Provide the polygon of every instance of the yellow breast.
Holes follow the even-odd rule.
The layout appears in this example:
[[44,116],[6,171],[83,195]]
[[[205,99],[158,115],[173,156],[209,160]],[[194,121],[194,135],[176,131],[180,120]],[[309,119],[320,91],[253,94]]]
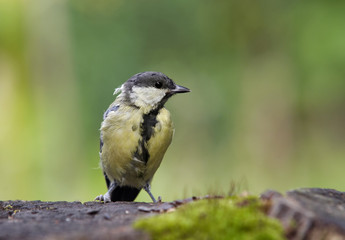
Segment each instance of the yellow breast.
[[173,124],[170,117],[170,112],[164,108],[162,108],[157,116],[157,123],[154,129],[154,134],[148,142],[148,149],[150,157],[147,163],[145,175],[145,179],[150,180],[160,165],[164,155],[172,140],[174,129]]
[[149,140],[145,145],[150,156],[147,163],[135,158],[134,155],[138,148],[139,143],[142,139],[142,135],[141,125],[143,121],[143,110],[137,108],[126,106],[120,106],[118,110],[109,113],[107,117],[103,122],[101,128],[101,133],[103,137],[103,145],[101,155],[101,163],[103,170],[107,175],[110,181],[116,180],[118,184],[136,187],[142,187],[151,180],[154,174],[158,168],[167,149],[171,142],[173,134],[173,128],[169,112],[163,107],[159,112],[156,118],[157,122],[154,128],[153,134]]

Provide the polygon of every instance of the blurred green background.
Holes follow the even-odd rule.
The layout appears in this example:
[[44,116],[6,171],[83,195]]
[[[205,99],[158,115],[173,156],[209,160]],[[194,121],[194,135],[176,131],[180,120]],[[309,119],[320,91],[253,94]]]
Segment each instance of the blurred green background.
[[[345,1],[285,1],[281,0],[243,1],[215,1],[199,0],[183,1],[65,0],[0,0],[0,200],[14,199],[37,200],[75,200],[88,201],[107,190],[99,165],[99,129],[103,113],[114,99],[113,90],[137,72],[152,70],[165,73],[179,84],[190,88],[193,92],[175,97],[168,102],[167,108],[171,111],[176,130],[174,139],[153,181],[153,194],[162,196],[165,201],[213,192],[226,193],[234,183],[242,189],[257,194],[269,188],[282,191],[300,187],[324,187],[345,190],[345,5]],[[137,201],[150,201],[149,197],[142,192]]]

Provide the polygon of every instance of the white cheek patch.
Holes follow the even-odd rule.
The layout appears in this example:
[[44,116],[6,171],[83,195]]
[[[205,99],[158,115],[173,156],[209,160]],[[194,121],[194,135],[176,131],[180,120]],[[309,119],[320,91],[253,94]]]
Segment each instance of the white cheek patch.
[[132,92],[130,95],[131,100],[138,106],[140,107],[153,106],[159,103],[163,98],[166,94],[167,90],[159,89],[152,87],[134,87],[132,88]]

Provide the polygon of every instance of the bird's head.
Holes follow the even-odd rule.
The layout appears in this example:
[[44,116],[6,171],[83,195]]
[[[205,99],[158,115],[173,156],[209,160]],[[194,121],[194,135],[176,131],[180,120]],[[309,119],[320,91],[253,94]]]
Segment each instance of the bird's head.
[[121,93],[118,98],[125,103],[129,105],[133,105],[139,108],[143,108],[149,111],[162,107],[171,96],[178,93],[182,93],[191,92],[188,88],[180,86],[176,84],[168,77],[162,73],[158,72],[143,72],[134,75],[129,79],[119,88],[115,90],[114,94]]

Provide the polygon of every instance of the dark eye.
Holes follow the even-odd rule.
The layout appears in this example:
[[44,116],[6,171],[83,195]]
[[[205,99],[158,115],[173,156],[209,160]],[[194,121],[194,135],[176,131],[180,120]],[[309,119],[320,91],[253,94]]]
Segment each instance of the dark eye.
[[162,88],[163,85],[162,82],[158,81],[155,83],[155,87],[159,89]]

